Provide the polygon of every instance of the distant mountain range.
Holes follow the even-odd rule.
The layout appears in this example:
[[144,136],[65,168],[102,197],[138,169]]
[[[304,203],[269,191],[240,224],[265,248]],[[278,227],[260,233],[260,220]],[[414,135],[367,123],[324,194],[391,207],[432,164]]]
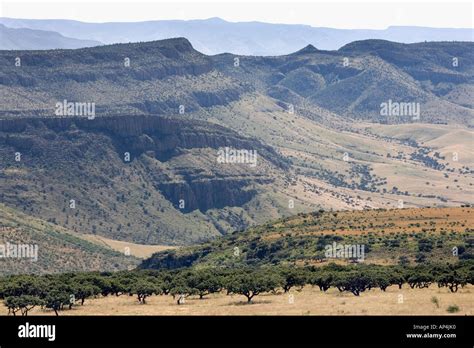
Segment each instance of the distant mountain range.
[[[309,111],[315,113],[317,106],[349,119],[361,119],[384,123],[411,123],[418,116],[422,122],[473,125],[474,43],[467,42],[402,44],[380,40],[369,40],[353,42],[336,51],[322,51],[310,45],[290,55],[271,57],[246,56],[227,54],[207,56],[194,49],[185,37],[144,43],[119,44],[80,49],[73,51],[47,50],[21,53],[4,51],[0,53],[0,84],[4,96],[0,116],[54,115],[56,101],[71,100],[95,101],[98,115],[160,114],[165,115],[177,113],[179,105],[186,105],[186,114],[215,106],[225,106],[240,99],[247,94],[257,94],[278,100],[283,111],[291,104],[302,112]],[[415,114],[417,110],[405,110],[406,114],[384,114],[381,109],[381,103],[419,103],[420,115]],[[22,56],[22,69],[11,70],[10,66],[17,56]],[[197,80],[192,85],[183,82],[190,78]],[[129,59],[130,67],[125,66],[124,56]]]
[[91,40],[85,40],[68,37],[66,37],[54,31],[38,30],[25,28],[9,28],[1,24],[0,25],[0,49],[9,50],[15,50],[30,49],[34,50],[55,49],[72,49],[84,47],[88,47],[100,45],[100,42]]
[[[166,20],[135,22],[88,23],[70,20],[43,20],[0,18],[0,23],[14,29],[25,28],[50,32],[18,31],[7,31],[3,28],[0,49],[40,49],[90,47],[100,43],[107,44],[150,41],[178,37],[187,37],[198,51],[207,54],[232,53],[246,55],[279,55],[288,54],[310,44],[322,50],[334,50],[356,40],[381,39],[405,43],[411,43],[427,41],[473,41],[474,33],[473,28],[444,28],[410,27],[395,26],[382,30],[356,29],[339,29],[298,25],[276,24],[257,22],[228,22],[219,18],[212,18],[204,20]],[[87,41],[72,41],[72,38]],[[42,39],[32,40],[36,36]]]

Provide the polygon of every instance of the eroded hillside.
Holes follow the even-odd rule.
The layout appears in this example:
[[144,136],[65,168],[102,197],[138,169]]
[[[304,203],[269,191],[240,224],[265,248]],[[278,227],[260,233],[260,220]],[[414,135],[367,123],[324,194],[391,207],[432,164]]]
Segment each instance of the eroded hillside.
[[[90,120],[83,118],[16,119],[0,121],[0,139],[2,175],[1,196],[3,202],[33,216],[37,216],[79,232],[84,232],[148,244],[188,244],[203,241],[230,230],[241,229],[249,225],[282,214],[275,209],[285,209],[284,205],[277,202],[270,208],[259,202],[265,200],[273,184],[284,179],[288,162],[271,148],[251,138],[243,137],[228,129],[199,121],[186,121],[155,116],[131,116]],[[257,165],[242,163],[220,165],[216,159],[218,149],[226,147],[254,149],[258,153]]]
[[[322,209],[358,209],[465,205],[472,203],[474,154],[472,150],[472,97],[473,75],[472,43],[430,43],[405,45],[377,40],[355,42],[335,51],[322,51],[310,46],[290,55],[275,57],[238,56],[227,54],[207,56],[195,50],[185,38],[142,43],[120,44],[75,50],[0,51],[0,90],[2,94],[0,129],[0,201],[21,211],[79,232],[147,244],[192,244],[284,216]],[[258,155],[257,163],[219,163],[218,151],[225,147],[253,151]],[[95,117],[57,115],[57,103],[67,102],[95,104]],[[381,104],[388,102],[419,103],[419,115],[382,115]]]

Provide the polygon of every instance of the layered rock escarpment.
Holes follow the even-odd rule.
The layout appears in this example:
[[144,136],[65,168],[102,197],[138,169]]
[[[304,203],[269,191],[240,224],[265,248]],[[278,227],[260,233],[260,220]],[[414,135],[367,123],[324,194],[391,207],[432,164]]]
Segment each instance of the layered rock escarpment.
[[228,146],[244,149],[258,149],[260,155],[277,166],[285,169],[289,163],[271,147],[263,144],[257,140],[242,136],[232,130],[218,125],[205,122],[176,117],[162,117],[154,115],[145,116],[137,115],[138,116],[100,117],[90,120],[85,117],[50,117],[12,118],[0,120],[0,132],[4,133],[4,136],[24,133],[36,129],[47,129],[57,132],[65,132],[73,128],[87,132],[99,132],[110,135],[118,149],[127,150],[133,155],[137,156],[147,151],[154,151],[160,160],[165,160],[175,154],[179,153],[179,149],[200,148],[211,148],[215,149]]
[[[205,215],[209,210],[235,208],[244,211],[246,204],[257,197],[261,186],[270,184],[274,179],[268,170],[281,171],[288,166],[287,162],[271,148],[254,139],[242,136],[224,127],[200,121],[151,115],[143,116],[98,117],[92,120],[82,117],[17,118],[0,120],[0,151],[1,199],[5,203],[32,215],[41,217],[81,232],[95,233],[114,238],[152,243],[190,243],[207,239],[216,234],[244,227],[251,222],[237,214],[212,218]],[[224,147],[255,150],[259,157],[259,166],[253,168],[243,165],[220,164],[217,160],[218,149]],[[74,200],[75,208],[70,210],[70,200]],[[16,159],[15,154],[20,154],[20,160]]]

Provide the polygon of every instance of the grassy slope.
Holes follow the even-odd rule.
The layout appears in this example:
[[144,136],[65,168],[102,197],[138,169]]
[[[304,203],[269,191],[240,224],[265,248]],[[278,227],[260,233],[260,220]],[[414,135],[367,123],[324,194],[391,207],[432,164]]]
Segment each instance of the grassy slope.
[[0,204],[0,244],[38,244],[38,258],[36,262],[26,259],[0,258],[0,274],[41,273],[50,273],[76,271],[103,270],[115,270],[124,269],[137,265],[138,259],[132,256],[127,256],[106,246],[89,241],[79,234],[37,218],[32,217]]
[[[409,262],[414,263],[416,258],[420,254],[424,255],[425,261],[455,262],[458,258],[453,256],[451,248],[462,246],[466,249],[465,254],[472,254],[474,208],[433,208],[330,212],[310,214],[302,214],[220,238],[198,247],[182,248],[176,251],[158,253],[143,263],[142,267],[163,267],[173,261],[175,266],[185,265],[191,263],[198,266],[232,266],[240,264],[287,263],[323,265],[329,262],[347,263],[348,259],[329,259],[324,256],[325,245],[335,242],[342,244],[365,244],[365,262],[380,264],[397,264],[401,256],[407,257]],[[432,249],[420,252],[420,247],[425,239]]]
[[[305,202],[306,211],[322,208],[347,209],[360,209],[370,207],[392,208],[397,206],[399,198],[403,200],[406,207],[459,205],[465,203],[471,203],[474,192],[473,175],[458,172],[459,168],[474,162],[474,155],[469,147],[474,137],[472,131],[463,127],[421,124],[401,125],[377,125],[364,123],[352,124],[342,120],[337,124],[328,125],[326,121],[308,119],[305,110],[297,109],[295,114],[284,112],[274,101],[263,95],[247,95],[240,101],[231,103],[229,107],[214,107],[209,112],[198,114],[199,118],[225,125],[246,135],[256,137],[273,146],[292,161],[294,170],[288,173],[297,181],[295,187],[274,187],[285,195],[294,197]],[[382,182],[386,183],[374,186],[378,193],[360,189],[348,189],[330,180],[339,174],[346,185],[360,184],[360,176],[356,166],[366,166],[370,171],[369,183]],[[431,159],[436,150],[447,159],[437,161],[446,166],[443,170],[431,168],[422,162],[411,160],[410,155],[418,151],[422,147],[432,150],[427,154]],[[304,190],[303,186],[317,185],[321,191],[328,190],[324,195],[313,194],[311,189]],[[402,192],[408,191],[409,196],[389,193],[395,185]],[[312,108],[311,115],[325,115],[325,111]],[[455,149],[458,153],[459,161],[455,162],[451,160]],[[401,152],[406,160],[394,158]],[[344,161],[344,153],[349,155],[349,161]],[[416,141],[418,146],[407,141]]]
[[116,251],[122,253],[129,253],[135,257],[143,259],[150,257],[154,253],[166,250],[171,250],[177,247],[166,245],[147,245],[128,242],[115,240],[100,236],[96,235],[81,235],[81,239],[82,238],[96,244],[111,248]]

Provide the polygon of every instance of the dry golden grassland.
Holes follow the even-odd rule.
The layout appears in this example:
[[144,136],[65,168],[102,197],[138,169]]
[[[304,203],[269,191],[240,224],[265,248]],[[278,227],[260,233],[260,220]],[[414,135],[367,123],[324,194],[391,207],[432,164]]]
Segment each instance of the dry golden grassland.
[[133,256],[144,259],[149,257],[154,253],[166,250],[178,248],[174,246],[160,245],[145,245],[128,242],[124,241],[120,241],[96,235],[81,235],[82,238],[87,240],[93,243],[108,247],[116,251],[123,253],[128,253]]
[[[317,235],[324,234],[350,235],[365,234],[372,232],[385,234],[396,233],[417,233],[421,232],[425,229],[429,229],[429,233],[438,233],[445,231],[458,233],[462,232],[474,225],[474,208],[467,207],[463,208],[457,207],[451,208],[422,208],[394,209],[390,210],[342,211],[336,212],[339,223],[336,223],[334,218],[318,221],[318,224],[310,226],[305,226],[303,231],[301,231],[302,222],[305,218],[307,220],[311,219],[307,217],[294,217],[287,221],[279,224],[275,224],[276,227],[281,227],[290,228],[289,232],[293,234]],[[282,236],[280,231],[275,233],[269,233],[264,236],[265,240],[277,239]]]
[[[374,289],[364,292],[358,297],[346,292],[342,293],[332,288],[325,292],[307,285],[302,291],[291,291],[286,294],[280,291],[276,294],[263,294],[255,297],[252,304],[247,304],[245,296],[236,295],[214,294],[200,300],[196,297],[187,298],[184,304],[178,306],[171,296],[153,296],[148,298],[145,305],[139,304],[136,298],[126,295],[92,299],[87,299],[83,307],[79,305],[70,310],[61,311],[59,315],[236,315],[453,315],[474,315],[474,286],[468,285],[459,289],[457,293],[452,293],[446,288],[438,288],[435,284],[426,289],[412,289],[405,285],[400,291],[397,286],[391,286],[384,292],[379,289]],[[36,308],[31,311],[29,315],[54,315],[53,311]],[[447,308],[456,304],[460,310],[455,313],[448,313]],[[0,315],[6,315],[7,311],[5,307],[0,306]]]

